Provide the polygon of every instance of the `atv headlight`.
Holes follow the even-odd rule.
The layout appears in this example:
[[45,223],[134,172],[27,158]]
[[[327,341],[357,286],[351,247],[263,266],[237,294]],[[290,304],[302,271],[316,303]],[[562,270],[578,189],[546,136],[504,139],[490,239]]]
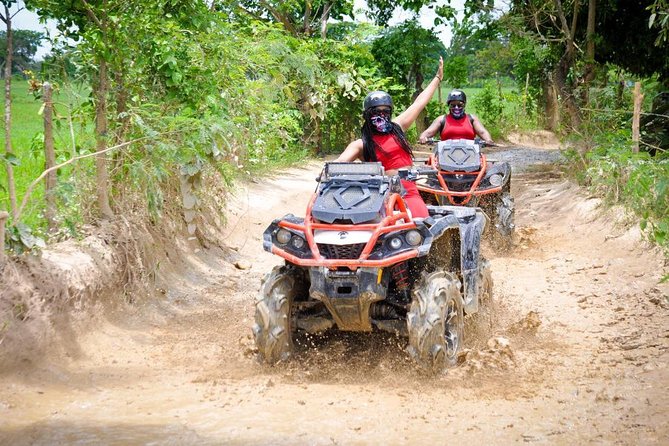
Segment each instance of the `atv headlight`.
[[389,245],[391,249],[396,250],[400,249],[402,245],[402,241],[399,237],[395,237],[389,240]]
[[418,231],[414,230],[410,230],[410,231],[406,233],[405,238],[406,242],[410,245],[412,246],[416,246],[420,245],[422,241],[422,237],[420,233]]
[[501,186],[503,181],[503,175],[499,174],[494,174],[489,177],[489,181],[491,185],[497,187],[497,186]]
[[295,249],[300,250],[304,247],[305,243],[305,240],[301,237],[297,235],[293,236],[291,240],[291,244]]
[[292,233],[291,232],[283,228],[278,230],[276,234],[276,238],[278,242],[285,245],[286,244],[290,241],[292,237]]

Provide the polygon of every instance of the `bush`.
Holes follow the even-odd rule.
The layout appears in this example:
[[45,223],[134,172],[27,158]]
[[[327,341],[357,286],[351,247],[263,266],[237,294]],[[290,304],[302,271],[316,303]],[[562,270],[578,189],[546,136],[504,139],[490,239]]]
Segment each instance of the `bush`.
[[667,256],[669,253],[669,159],[655,158],[644,152],[633,153],[630,147],[630,139],[628,130],[601,134],[595,137],[595,148],[581,157],[576,152],[572,152],[570,158],[585,164],[585,170],[578,168],[569,170],[582,173],[578,179],[588,185],[591,190],[611,204],[621,204],[632,211],[639,218],[640,226],[648,238],[662,248]]

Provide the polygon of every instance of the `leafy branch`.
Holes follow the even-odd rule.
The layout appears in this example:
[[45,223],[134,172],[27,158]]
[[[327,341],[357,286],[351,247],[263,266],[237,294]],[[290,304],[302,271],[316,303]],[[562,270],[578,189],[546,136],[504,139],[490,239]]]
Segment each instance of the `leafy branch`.
[[[25,193],[22,201],[15,218],[16,222],[20,221],[22,213],[36,185],[40,183],[48,174],[72,163],[79,160],[99,155],[118,149],[126,147],[130,145],[156,136],[155,134],[150,136],[146,136],[131,140],[114,146],[108,147],[103,150],[98,151],[78,156],[69,159],[42,172],[43,173],[29,185]],[[159,134],[160,136],[178,132],[167,132]]]

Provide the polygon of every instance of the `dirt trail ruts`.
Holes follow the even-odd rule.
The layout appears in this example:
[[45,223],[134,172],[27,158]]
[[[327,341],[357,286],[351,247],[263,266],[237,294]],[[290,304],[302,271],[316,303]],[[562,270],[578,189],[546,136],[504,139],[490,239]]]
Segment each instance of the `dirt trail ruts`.
[[303,212],[322,162],[313,162],[250,185],[229,206],[227,243],[234,249],[225,256],[204,250],[185,259],[187,267],[168,276],[163,299],[143,301],[96,316],[95,327],[72,340],[75,345],[31,363],[11,375],[0,376],[0,444],[431,444],[460,443],[665,444],[669,435],[669,371],[668,286],[658,284],[664,260],[640,241],[637,231],[615,223],[612,212],[602,215],[599,204],[548,167],[528,172],[521,164],[555,159],[555,152],[524,148],[490,154],[517,163],[512,191],[516,201],[517,247],[504,257],[490,253],[494,281],[495,319],[468,323],[467,356],[463,365],[437,377],[420,374],[404,350],[405,340],[384,334],[335,334],[304,339],[293,361],[270,369],[255,362],[251,332],[253,304],[261,279],[280,260],[262,251],[262,231],[274,217]]

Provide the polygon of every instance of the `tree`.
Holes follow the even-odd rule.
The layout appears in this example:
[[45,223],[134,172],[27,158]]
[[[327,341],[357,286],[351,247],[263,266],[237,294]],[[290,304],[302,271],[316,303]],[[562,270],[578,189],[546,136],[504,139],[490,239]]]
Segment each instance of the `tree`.
[[484,48],[489,36],[485,34],[485,30],[482,30],[479,24],[469,18],[453,24],[453,36],[448,51],[448,56],[469,56]]
[[581,121],[580,110],[576,102],[574,92],[575,82],[569,79],[570,71],[575,64],[577,46],[575,40],[577,29],[579,10],[580,4],[579,0],[574,0],[571,21],[569,25],[561,0],[554,0],[554,4],[556,13],[559,23],[558,29],[560,30],[562,41],[564,42],[563,53],[554,72],[556,83],[570,117],[573,128],[579,128]]
[[[580,107],[588,101],[588,85],[594,76],[597,65],[610,63],[638,76],[658,75],[661,82],[669,83],[669,42],[661,39],[663,23],[669,27],[669,22],[651,22],[651,16],[655,13],[655,21],[661,16],[666,0],[658,0],[649,7],[647,1],[636,0],[527,0],[514,0],[509,13],[504,19],[506,26],[513,31],[517,39],[530,39],[535,42],[532,46],[545,48],[543,73],[544,91],[549,92],[553,90],[550,84],[555,83],[562,103],[569,115],[572,127],[578,127],[581,120]],[[582,89],[582,95],[577,95],[577,89]]]
[[[239,20],[240,13],[254,19],[281,23],[286,31],[295,36],[311,36],[316,35],[318,30],[321,37],[325,38],[327,34],[327,24],[330,19],[340,21],[347,17],[353,17],[354,0],[298,0],[288,1],[266,0],[214,0],[213,9],[229,14],[231,20]],[[417,14],[425,6],[436,9],[438,24],[455,17],[455,10],[452,6],[442,5],[436,0],[367,0],[368,16],[377,25],[386,26],[394,11],[399,8]],[[484,3],[492,5],[492,0],[467,0],[466,3],[479,6]]]
[[[197,101],[203,97],[212,102],[216,101],[211,85],[215,85],[208,64],[205,73],[200,70],[207,50],[193,35],[200,37],[209,35],[211,21],[214,15],[203,1],[173,0],[150,1],[106,0],[80,0],[72,2],[63,2],[59,0],[28,0],[27,4],[42,17],[54,19],[62,33],[77,42],[77,53],[82,70],[88,77],[92,88],[95,108],[96,158],[96,189],[98,208],[102,218],[113,217],[111,203],[112,185],[125,184],[122,178],[115,183],[110,178],[107,148],[115,137],[122,140],[129,127],[128,101],[135,100],[139,107],[150,93],[159,104],[183,101],[179,105],[191,114],[202,103]],[[223,40],[226,36],[211,36]],[[134,82],[126,82],[131,76]],[[117,118],[109,120],[110,115]]]
[[[378,25],[386,26],[394,11],[398,8],[411,12],[417,15],[423,7],[435,8],[436,16],[435,25],[454,18],[456,12],[454,8],[449,5],[442,5],[437,0],[368,0],[367,5],[369,9],[368,16],[371,19]],[[473,0],[466,0],[466,3],[471,3]],[[474,0],[474,2],[481,3],[481,0]]]
[[329,19],[341,20],[345,17],[352,17],[353,11],[353,0],[337,0],[333,1],[323,0],[270,1],[264,0],[244,0],[240,1],[230,0],[217,0],[213,5],[215,9],[229,13],[233,19],[240,13],[247,15],[254,19],[277,22],[282,24],[285,30],[294,36],[304,36],[308,37],[318,33],[321,37],[325,38],[327,34],[327,23]]
[[[13,47],[13,39],[12,20],[23,8],[20,3],[14,0],[2,0],[2,4],[4,9],[0,14],[0,19],[6,24],[6,42],[5,65],[4,75],[5,77],[5,106],[4,110],[5,138],[5,152],[4,161],[6,166],[8,186],[8,192],[10,200],[10,206],[12,217],[15,221],[17,216],[17,202],[13,168],[15,162],[11,141],[11,82]],[[13,13],[10,8],[16,4],[17,10]]]
[[[12,31],[12,74],[22,73],[25,70],[30,68],[35,64],[34,57],[36,52],[40,46],[44,36],[41,32],[30,30],[25,30],[17,29]],[[7,31],[0,31],[0,64],[4,65],[6,61],[6,57],[8,46]]]
[[[414,19],[396,27],[392,27],[373,43],[372,52],[379,65],[382,74],[392,78],[397,84],[405,87],[405,91],[396,95],[400,103],[408,104],[411,98],[416,96],[422,92],[422,87],[426,74],[431,75],[436,67],[435,63],[440,55],[445,55],[445,48],[433,31],[422,28]],[[416,122],[420,130],[424,125],[423,120],[419,118]]]
[[483,79],[501,75],[511,77],[514,63],[509,44],[509,33],[494,21],[490,22],[488,17],[480,18],[472,15],[453,25],[453,37],[447,52],[444,70],[446,79],[451,79],[459,87],[463,87],[468,79]]
[[[580,0],[567,0],[563,6],[563,0],[515,0],[508,16],[506,22],[516,35],[525,39],[533,39],[537,46],[544,46],[549,48],[550,57],[544,61],[548,63],[543,71],[544,91],[550,94],[553,90],[553,82],[562,99],[562,103],[568,114],[572,128],[577,128],[581,121],[580,109],[576,101],[575,90],[578,83],[578,76],[573,72],[579,49],[583,45],[576,40],[581,36],[578,20],[582,5]],[[547,97],[546,104],[551,103],[551,98]]]
[[123,2],[119,0],[95,0],[65,3],[57,0],[27,0],[26,4],[30,8],[35,10],[41,17],[55,19],[61,31],[73,38],[81,40],[90,51],[94,65],[91,69],[96,72],[93,88],[95,100],[95,116],[96,150],[100,154],[95,157],[98,210],[103,218],[112,218],[113,212],[110,203],[110,189],[107,156],[104,152],[107,146],[107,136],[109,124],[107,115],[109,83],[109,64],[116,42],[112,33],[118,30],[117,26],[118,14],[122,13]]
[[456,88],[461,88],[466,85],[468,77],[468,57],[462,55],[448,56],[444,62],[444,80],[446,84]]
[[[595,59],[600,63],[613,63],[636,75],[645,76],[657,74],[662,82],[669,83],[669,40],[662,40],[656,26],[648,27],[652,13],[647,6],[648,2],[639,0],[632,1],[618,0],[601,0],[597,12],[597,53]],[[665,27],[669,27],[669,16],[665,15]],[[661,17],[659,8],[657,17]],[[664,9],[665,13],[669,14],[668,9]],[[658,8],[662,6],[657,1]]]
[[664,42],[669,41],[669,0],[656,0],[647,8],[651,13],[649,20],[649,28],[658,29],[658,35],[655,42],[656,46],[660,46]]

